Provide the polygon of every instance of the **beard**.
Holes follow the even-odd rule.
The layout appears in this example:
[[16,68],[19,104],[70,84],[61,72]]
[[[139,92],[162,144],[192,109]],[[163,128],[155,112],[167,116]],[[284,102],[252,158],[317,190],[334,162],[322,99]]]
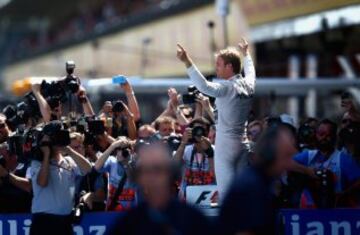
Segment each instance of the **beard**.
[[319,143],[318,141],[317,148],[321,151],[328,152],[333,150],[335,147],[335,143],[334,143],[330,141],[320,141]]

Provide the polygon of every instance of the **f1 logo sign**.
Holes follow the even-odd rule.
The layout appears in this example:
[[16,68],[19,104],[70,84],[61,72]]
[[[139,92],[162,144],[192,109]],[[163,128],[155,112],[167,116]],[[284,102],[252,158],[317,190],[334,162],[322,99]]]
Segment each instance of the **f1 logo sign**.
[[211,193],[211,191],[203,191],[198,198],[195,203],[196,204],[200,204],[200,202],[205,201],[207,199],[207,195]]
[[218,194],[217,190],[216,185],[204,185],[202,186],[188,186],[186,192],[186,201],[191,204],[204,208],[211,208],[212,206],[210,205],[215,204],[216,204],[218,200]]

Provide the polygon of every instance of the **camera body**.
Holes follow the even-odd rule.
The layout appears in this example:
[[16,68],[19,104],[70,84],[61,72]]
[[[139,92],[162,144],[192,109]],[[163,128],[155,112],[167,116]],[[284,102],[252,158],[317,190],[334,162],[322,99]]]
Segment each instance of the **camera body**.
[[[25,163],[31,160],[35,160],[42,161],[43,155],[41,149],[42,146],[50,146],[64,147],[70,145],[70,134],[68,130],[64,128],[63,122],[59,121],[54,121],[49,123],[42,127],[31,128],[23,132],[18,130],[14,135],[10,136],[8,140],[9,148],[10,153],[17,155],[19,162]],[[44,135],[49,136],[50,141],[43,141]]]
[[198,96],[200,92],[195,86],[190,86],[189,85],[187,94],[183,94],[182,97],[183,104],[185,104],[190,105],[195,103]]
[[179,147],[181,143],[181,139],[182,140],[180,136],[176,135],[170,135],[167,139],[167,143],[171,151],[176,151]]
[[41,118],[41,113],[36,99],[32,93],[30,92],[25,95],[23,101],[20,102],[15,105],[10,105],[6,106],[3,110],[4,115],[6,116],[7,124],[12,131],[15,131],[19,125],[27,124],[30,119],[37,119]]
[[188,141],[191,143],[197,143],[199,138],[200,140],[201,138],[206,136],[206,131],[204,127],[200,126],[196,126],[192,128],[192,138]]
[[318,178],[318,180],[313,180],[309,188],[312,193],[315,203],[316,204],[318,208],[333,208],[335,205],[335,176],[333,172],[328,169],[324,168],[320,168],[322,169],[315,169],[315,174]]
[[67,61],[66,64],[66,69],[67,75],[62,80],[56,81],[49,83],[44,80],[41,84],[41,91],[42,95],[46,98],[54,98],[54,97],[64,103],[67,101],[67,93],[69,92],[73,94],[77,93],[79,91],[80,85],[80,79],[76,76],[74,74],[75,66],[76,68],[74,61]]

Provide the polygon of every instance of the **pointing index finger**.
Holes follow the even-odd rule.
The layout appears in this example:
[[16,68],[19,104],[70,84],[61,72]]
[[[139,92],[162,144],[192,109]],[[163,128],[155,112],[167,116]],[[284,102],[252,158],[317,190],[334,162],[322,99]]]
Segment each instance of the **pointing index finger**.
[[178,48],[182,50],[183,51],[185,51],[183,47],[178,43],[177,44]]

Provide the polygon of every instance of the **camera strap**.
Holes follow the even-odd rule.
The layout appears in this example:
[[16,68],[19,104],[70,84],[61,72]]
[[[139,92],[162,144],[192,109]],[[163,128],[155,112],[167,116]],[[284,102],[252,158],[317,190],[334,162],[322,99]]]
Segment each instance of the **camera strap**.
[[196,148],[194,145],[191,153],[190,163],[190,167],[191,177],[193,177],[193,171],[192,167],[195,160],[196,164],[196,165],[200,173],[201,172],[205,169],[203,169],[205,164],[205,159],[206,157],[204,153],[200,153],[203,154],[203,158],[202,162],[199,162],[198,159],[195,159],[195,155],[197,154]]
[[[107,209],[108,211],[112,211],[116,206],[118,197],[120,196],[122,192],[126,182],[127,178],[127,174],[125,168],[124,170],[124,174],[121,179],[115,192]],[[122,167],[120,163],[118,163],[118,167]]]

